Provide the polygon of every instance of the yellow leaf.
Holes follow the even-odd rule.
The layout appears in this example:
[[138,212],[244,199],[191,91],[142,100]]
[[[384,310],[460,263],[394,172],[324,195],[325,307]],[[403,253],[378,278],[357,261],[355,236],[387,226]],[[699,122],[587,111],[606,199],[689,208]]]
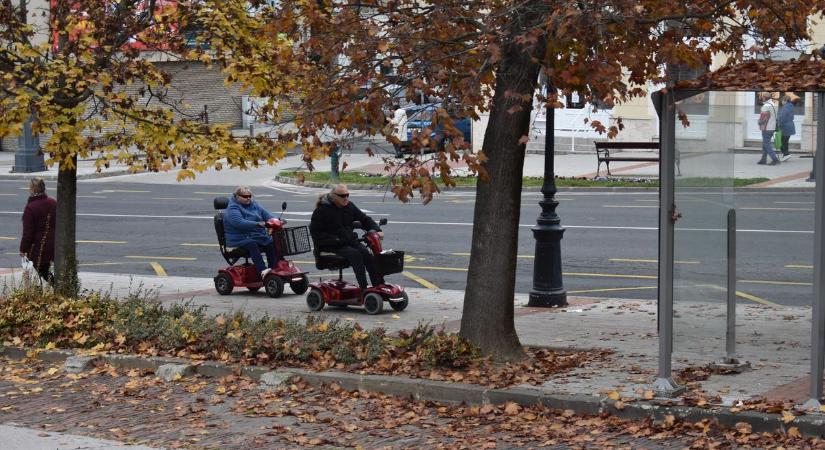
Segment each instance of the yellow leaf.
[[122,334],[118,334],[115,339],[115,343],[116,343],[119,345],[123,345],[126,341],[126,337]]
[[644,392],[644,399],[649,400],[653,399],[654,398],[654,394],[652,390],[648,390]]
[[51,367],[47,372],[48,375],[52,375],[56,374],[59,370],[59,369],[55,367]]
[[620,410],[624,409],[625,405],[622,401],[617,401],[614,403],[614,407],[619,410]]
[[177,381],[181,379],[182,379],[182,375],[179,373],[175,373],[172,378],[173,381]]
[[48,342],[45,347],[46,350],[56,349],[56,345],[52,342]]
[[612,392],[608,393],[608,398],[610,398],[612,400],[616,401],[620,399],[620,394],[616,391],[610,391]]
[[226,389],[224,386],[220,386],[214,391],[218,394],[222,394],[226,393]]
[[788,431],[788,436],[790,437],[797,438],[801,438],[801,434],[798,429],[797,427],[791,427]]
[[795,419],[795,416],[791,413],[787,411],[783,411],[782,414],[782,420],[785,424],[789,423]]
[[328,329],[329,328],[328,323],[325,322],[318,325],[317,330],[320,332],[326,332]]
[[390,317],[393,319],[399,319],[402,317],[398,316],[400,315],[394,314]]

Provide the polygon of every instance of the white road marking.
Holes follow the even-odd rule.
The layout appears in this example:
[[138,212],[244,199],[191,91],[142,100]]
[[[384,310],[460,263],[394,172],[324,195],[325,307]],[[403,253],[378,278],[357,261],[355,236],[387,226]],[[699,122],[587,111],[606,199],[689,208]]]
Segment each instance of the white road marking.
[[[113,214],[91,213],[78,213],[78,217],[124,218],[169,219],[186,219],[213,220],[213,216],[195,215],[161,215],[139,214]],[[562,228],[569,229],[616,230],[639,231],[658,231],[658,227],[620,226],[566,225]],[[442,222],[420,221],[401,221],[391,220],[390,224],[445,226],[452,226],[473,227],[473,222]],[[741,229],[736,232],[745,233],[792,234],[813,234],[814,230],[784,230],[762,229]],[[676,232],[727,232],[727,229],[715,228],[678,228]],[[22,211],[0,211],[0,214],[11,215],[22,215]],[[519,228],[533,228],[536,224],[519,224]],[[291,220],[298,222],[308,222],[309,219],[296,219]],[[297,212],[286,212],[285,214],[297,214]],[[374,214],[377,215],[390,216],[390,214]]]

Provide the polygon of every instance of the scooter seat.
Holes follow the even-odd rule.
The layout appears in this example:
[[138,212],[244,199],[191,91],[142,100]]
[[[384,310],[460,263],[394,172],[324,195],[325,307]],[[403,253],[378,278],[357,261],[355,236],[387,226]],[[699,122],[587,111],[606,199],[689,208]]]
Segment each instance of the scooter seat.
[[315,260],[317,269],[322,270],[337,270],[349,267],[349,263],[346,258],[340,256],[334,253],[328,252],[321,252],[315,255]]

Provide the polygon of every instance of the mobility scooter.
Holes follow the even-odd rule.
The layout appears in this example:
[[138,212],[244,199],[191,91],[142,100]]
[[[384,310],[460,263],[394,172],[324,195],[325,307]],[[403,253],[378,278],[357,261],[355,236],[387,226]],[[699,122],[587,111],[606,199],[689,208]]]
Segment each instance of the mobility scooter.
[[[216,291],[222,295],[230,295],[235,287],[244,287],[252,292],[257,292],[262,286],[270,297],[277,298],[283,294],[285,284],[289,284],[292,291],[299,295],[305,293],[309,284],[307,272],[301,270],[290,261],[281,259],[263,280],[255,265],[249,262],[249,254],[245,248],[227,248],[223,223],[223,211],[228,205],[228,197],[214,197],[213,204],[217,212],[214,217],[214,225],[221,253],[230,266],[220,269],[214,279]],[[279,255],[283,257],[311,251],[309,231],[307,226],[285,228],[286,220],[281,217],[288,204],[283,202],[281,216],[269,219],[266,224],[267,231],[271,234]],[[244,264],[235,265],[240,258],[244,258]]]
[[[367,288],[362,291],[358,285],[342,280],[342,269],[349,267],[348,261],[344,258],[333,253],[319,252],[316,244],[314,254],[317,268],[321,270],[339,270],[339,278],[310,282],[310,289],[306,299],[307,305],[311,311],[320,311],[327,305],[345,308],[351,305],[356,306],[363,306],[368,314],[373,315],[381,313],[383,309],[383,304],[386,300],[395,311],[403,311],[408,305],[408,295],[400,285],[386,284]],[[365,242],[375,259],[376,269],[385,275],[403,272],[404,251],[382,250],[381,237],[374,231],[365,231],[359,241]],[[383,217],[378,224],[382,226],[387,223],[387,219]],[[361,228],[360,222],[353,222],[354,228]]]

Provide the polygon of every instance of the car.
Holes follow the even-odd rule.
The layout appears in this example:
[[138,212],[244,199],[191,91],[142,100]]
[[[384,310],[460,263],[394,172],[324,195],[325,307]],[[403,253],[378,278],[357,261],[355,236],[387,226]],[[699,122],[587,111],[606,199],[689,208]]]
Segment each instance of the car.
[[[407,139],[396,148],[395,157],[402,157],[406,154],[412,153],[412,142],[416,136],[424,130],[431,127],[433,115],[436,114],[437,109],[443,106],[439,103],[430,103],[421,105],[412,105],[405,108],[407,113]],[[422,153],[428,153],[443,149],[444,145],[446,141],[442,126],[440,124],[430,131],[430,139],[436,142],[435,150],[432,146],[426,146],[421,149]],[[471,120],[468,118],[453,117],[454,125],[457,129],[463,133],[463,138],[466,143],[471,144]]]

